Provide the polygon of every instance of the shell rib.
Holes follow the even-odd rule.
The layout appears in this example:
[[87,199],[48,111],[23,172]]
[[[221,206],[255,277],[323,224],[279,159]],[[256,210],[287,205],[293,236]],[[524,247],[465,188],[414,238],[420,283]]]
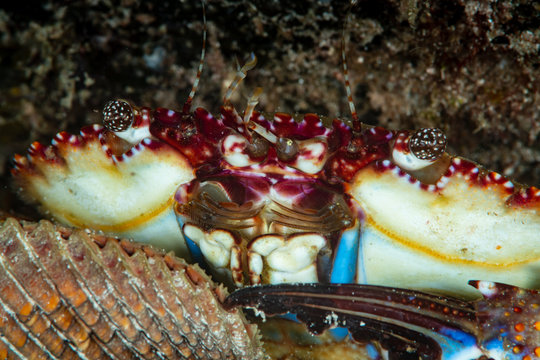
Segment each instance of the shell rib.
[[264,357],[259,342],[256,326],[248,324],[238,310],[227,311],[221,306],[227,292],[221,286],[217,286],[196,266],[188,265],[182,260],[151,247],[102,236],[86,230],[73,230],[44,221],[34,223],[8,218],[0,223],[0,358],[123,359],[173,359],[178,358],[201,359],[260,359]]

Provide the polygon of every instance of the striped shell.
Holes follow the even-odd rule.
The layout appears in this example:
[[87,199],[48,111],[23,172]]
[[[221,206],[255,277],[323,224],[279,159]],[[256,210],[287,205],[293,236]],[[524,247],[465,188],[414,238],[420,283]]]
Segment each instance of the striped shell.
[[167,359],[181,358],[198,359],[264,359],[255,325],[249,325],[238,310],[227,311],[221,306],[227,291],[216,285],[195,265],[188,265],[182,260],[151,247],[102,236],[86,230],[73,230],[44,221],[33,223],[9,218],[0,222],[0,350],[0,358],[63,359]]

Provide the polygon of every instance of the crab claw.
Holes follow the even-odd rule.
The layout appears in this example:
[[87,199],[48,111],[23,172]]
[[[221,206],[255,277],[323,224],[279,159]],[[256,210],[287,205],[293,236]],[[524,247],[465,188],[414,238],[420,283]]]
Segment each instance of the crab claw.
[[536,290],[529,290],[505,284],[485,281],[471,281],[468,283],[482,292],[483,298],[475,302],[477,326],[482,337],[482,346],[493,359],[540,359],[540,293]]
[[[226,306],[242,306],[256,309],[268,315],[294,313],[299,321],[303,322],[312,333],[319,334],[328,329],[339,327],[347,328],[352,338],[359,342],[375,341],[393,358],[401,359],[414,354],[415,358],[456,360],[475,359],[485,356],[495,359],[529,359],[533,356],[538,356],[540,340],[539,297],[536,291],[525,290],[502,284],[478,281],[470,283],[484,293],[485,299],[471,302],[409,290],[369,285],[347,284],[287,284],[245,288],[232,293],[225,302]],[[529,303],[524,306],[528,309],[526,318],[515,308],[525,300]]]
[[38,203],[46,214],[65,224],[77,227],[89,227],[110,234],[134,238],[142,243],[152,241],[154,245],[175,251],[180,255],[189,256],[176,222],[173,206],[174,202],[173,195],[177,187],[193,178],[192,167],[183,156],[169,146],[147,137],[133,146],[97,125],[82,128],[80,135],[71,135],[65,132],[57,134],[49,147],[36,142],[31,145],[26,156],[16,155],[12,172],[17,190],[29,200]]

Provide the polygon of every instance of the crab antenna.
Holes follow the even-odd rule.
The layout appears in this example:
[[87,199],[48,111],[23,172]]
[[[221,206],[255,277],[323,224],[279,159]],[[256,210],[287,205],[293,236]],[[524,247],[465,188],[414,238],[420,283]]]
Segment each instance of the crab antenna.
[[207,33],[207,25],[205,9],[205,1],[203,0],[201,2],[202,6],[203,18],[203,38],[201,54],[200,60],[196,77],[194,82],[190,93],[183,107],[183,113],[187,115],[190,111],[193,98],[197,90],[203,69],[205,54],[206,43]]
[[346,57],[346,30],[349,23],[349,19],[351,15],[351,11],[352,7],[357,1],[353,0],[350,5],[345,21],[343,28],[342,41],[341,43],[342,47],[341,51],[342,59],[343,72],[348,103],[353,121],[353,124],[356,129],[359,123],[359,119],[355,107],[350,84],[347,62]]
[[246,108],[244,117],[243,121],[246,126],[251,130],[257,133],[271,143],[276,144],[278,139],[275,135],[268,130],[262,126],[254,122],[250,122],[250,119],[253,113],[254,109],[258,103],[260,95],[261,95],[263,90],[261,87],[257,87],[249,99],[248,104]]
[[248,71],[254,68],[257,62],[257,59],[254,53],[252,52],[248,60],[237,72],[233,81],[228,88],[223,100],[223,103],[226,104],[230,102],[230,99],[233,93],[239,84],[246,76]]

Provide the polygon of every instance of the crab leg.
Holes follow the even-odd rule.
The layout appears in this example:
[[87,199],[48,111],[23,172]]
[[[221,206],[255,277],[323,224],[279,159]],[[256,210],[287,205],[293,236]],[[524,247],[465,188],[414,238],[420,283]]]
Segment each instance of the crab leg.
[[[530,359],[534,355],[538,356],[540,350],[537,346],[540,340],[538,304],[538,295],[536,291],[529,291],[502,284],[480,281],[470,283],[483,293],[484,299],[471,302],[409,290],[377,286],[350,284],[287,284],[247,288],[236,291],[226,301],[227,306],[239,305],[254,308],[268,315],[295,313],[299,321],[305,323],[310,331],[316,334],[335,327],[346,327],[355,341],[376,341],[393,356],[404,356],[408,353],[417,353],[420,358],[433,359],[476,359],[483,355],[498,359]],[[511,314],[522,313],[515,305],[524,303],[529,310],[527,315],[516,317]]]

